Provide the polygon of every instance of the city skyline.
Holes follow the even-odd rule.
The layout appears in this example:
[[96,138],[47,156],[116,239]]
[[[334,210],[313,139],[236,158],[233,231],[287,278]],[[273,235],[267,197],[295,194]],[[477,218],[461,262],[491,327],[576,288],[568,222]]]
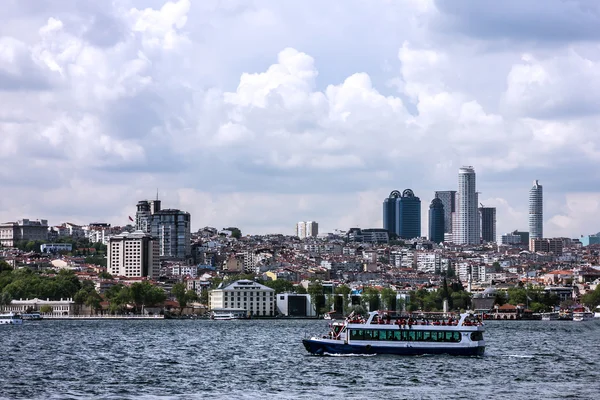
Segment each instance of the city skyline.
[[479,202],[497,209],[497,236],[517,229],[528,230],[528,191],[533,178],[544,184],[544,237],[576,237],[600,231],[595,221],[600,212],[600,179],[584,172],[595,170],[599,144],[594,129],[599,120],[600,78],[594,72],[600,64],[595,49],[599,43],[594,15],[600,15],[600,4],[549,1],[543,14],[536,5],[525,2],[474,4],[435,1],[309,2],[293,3],[262,1],[248,5],[217,4],[209,7],[204,2],[120,0],[100,5],[96,2],[50,2],[41,7],[28,0],[8,2],[0,18],[0,38],[6,57],[0,59],[0,127],[4,135],[0,161],[11,169],[0,173],[0,222],[25,218],[77,223],[104,222],[124,226],[138,199],[153,198],[157,186],[165,203],[191,213],[193,228],[238,226],[245,233],[293,233],[293,224],[311,215],[323,232],[356,227],[382,227],[381,202],[393,187],[409,187],[421,197],[422,235],[428,225],[428,206],[436,190],[455,190],[456,170],[465,164],[476,167]]

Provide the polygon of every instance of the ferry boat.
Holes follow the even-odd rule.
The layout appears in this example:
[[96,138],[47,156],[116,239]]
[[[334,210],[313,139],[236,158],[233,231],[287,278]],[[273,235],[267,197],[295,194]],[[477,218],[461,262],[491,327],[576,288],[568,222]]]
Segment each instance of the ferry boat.
[[9,313],[1,314],[0,315],[0,324],[2,324],[19,325],[23,323],[23,320],[19,314],[16,314],[12,312]]
[[464,313],[456,318],[447,314],[438,315],[414,314],[403,317],[394,317],[375,311],[371,311],[367,320],[351,316],[344,321],[334,321],[331,327],[331,331],[326,336],[303,339],[303,344],[307,351],[315,355],[358,354],[388,354],[405,355],[444,354],[466,356],[483,356],[485,348],[485,342],[483,338],[484,324],[480,316],[470,313]]
[[541,314],[541,320],[544,321],[550,321],[559,320],[559,313],[557,312],[547,312]]
[[574,310],[573,311],[573,321],[577,321],[578,322],[590,320],[594,318],[594,313],[582,307]]
[[21,314],[22,319],[25,320],[34,320],[34,321],[38,320],[42,320],[43,318],[40,313],[23,313],[25,314]]
[[225,320],[244,319],[248,318],[246,309],[213,309],[209,317],[214,320]]

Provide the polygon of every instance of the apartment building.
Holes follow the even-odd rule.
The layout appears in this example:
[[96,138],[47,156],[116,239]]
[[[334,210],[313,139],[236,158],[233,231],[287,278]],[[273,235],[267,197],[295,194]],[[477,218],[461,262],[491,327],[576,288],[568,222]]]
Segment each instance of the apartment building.
[[136,231],[132,233],[125,233],[111,237],[108,246],[108,253],[107,272],[114,276],[158,278],[160,272],[159,247],[156,239],[147,233],[140,231]]

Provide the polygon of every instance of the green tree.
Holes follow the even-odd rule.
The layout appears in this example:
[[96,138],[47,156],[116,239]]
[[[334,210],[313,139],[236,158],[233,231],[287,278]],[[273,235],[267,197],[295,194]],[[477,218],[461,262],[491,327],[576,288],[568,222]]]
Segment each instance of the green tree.
[[191,290],[187,290],[185,295],[187,303],[190,303],[198,301],[199,298],[195,290],[189,289]]
[[396,292],[390,288],[383,288],[381,291],[381,300],[383,304],[383,308],[387,310],[395,311],[396,307]]
[[100,278],[103,279],[107,279],[112,280],[113,278],[113,276],[107,272],[105,271],[103,271],[98,274],[99,279]]
[[368,306],[369,311],[379,310],[380,304],[380,294],[378,290],[372,287],[363,288],[362,297],[364,304]]
[[599,304],[600,306],[600,285],[597,285],[594,291],[591,291],[582,296],[582,303],[587,306],[592,310],[594,310]]
[[318,315],[324,312],[325,304],[325,298],[323,290],[323,287],[321,283],[317,281],[318,282],[313,282],[309,284],[307,292],[310,296],[311,302],[317,315]]
[[181,283],[176,283],[172,288],[171,293],[176,299],[178,301],[180,309],[180,315],[185,307],[187,306],[186,289],[185,284]]
[[42,305],[40,308],[40,313],[47,314],[51,314],[53,311],[53,307],[49,305]]
[[275,280],[269,280],[264,282],[264,285],[274,289],[276,294],[287,292],[292,292],[294,288],[294,285],[289,281],[282,279],[279,279]]
[[237,239],[240,239],[242,235],[241,231],[239,228],[235,227],[228,227],[230,228],[226,228],[226,230],[231,231],[231,236]]
[[304,286],[300,285],[296,285],[295,287],[294,285],[295,291],[298,294],[306,294],[308,293]]

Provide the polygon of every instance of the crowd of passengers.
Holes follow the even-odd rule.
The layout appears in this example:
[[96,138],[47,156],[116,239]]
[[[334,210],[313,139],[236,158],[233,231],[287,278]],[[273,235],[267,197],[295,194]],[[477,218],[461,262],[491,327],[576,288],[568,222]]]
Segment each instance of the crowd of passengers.
[[[402,326],[406,325],[410,326],[415,325],[425,325],[448,326],[454,326],[458,325],[459,320],[451,317],[447,319],[436,319],[414,318],[410,317],[404,318],[400,318],[393,320],[389,314],[385,314],[382,316],[376,315],[371,322],[371,324],[393,324]],[[483,324],[481,318],[475,315],[465,319],[463,323],[466,326],[478,326]],[[345,320],[350,323],[366,323],[366,320],[360,316],[350,317]]]

